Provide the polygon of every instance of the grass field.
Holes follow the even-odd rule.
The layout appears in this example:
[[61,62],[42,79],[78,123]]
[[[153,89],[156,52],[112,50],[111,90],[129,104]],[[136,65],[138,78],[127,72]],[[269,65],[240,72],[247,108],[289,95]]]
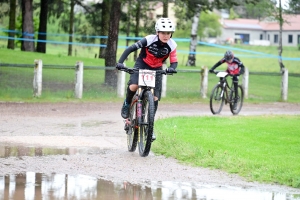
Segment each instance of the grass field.
[[158,139],[153,144],[152,149],[155,153],[164,155],[168,157],[173,157],[183,163],[195,166],[207,167],[213,169],[218,169],[237,174],[244,177],[250,181],[256,181],[270,183],[275,183],[300,188],[300,138],[298,125],[300,116],[237,116],[225,117],[211,116],[199,117],[176,117],[157,120],[155,123],[155,128]]
[[[277,76],[250,74],[249,85],[249,97],[246,101],[255,103],[260,102],[270,102],[281,101],[281,77],[279,73],[279,67],[277,59],[269,57],[277,54],[276,47],[231,46],[225,47],[213,47],[200,45],[196,48],[201,54],[197,54],[197,67],[185,67],[188,53],[180,53],[188,50],[189,43],[185,42],[178,42],[179,73],[173,76],[168,76],[168,85],[166,101],[179,102],[196,102],[194,101],[208,102],[200,97],[200,76],[199,72],[202,66],[206,66],[210,67],[222,57],[225,50],[224,48],[232,48],[239,49],[236,53],[243,61],[246,67],[248,67],[250,72],[278,72]],[[67,56],[67,45],[47,45],[47,54],[28,52],[23,52],[18,49],[14,50],[6,50],[4,40],[0,40],[0,63],[24,64],[33,65],[35,59],[41,59],[44,65],[64,66],[74,67],[77,61],[83,61],[84,66],[100,67],[104,67],[104,59],[95,59],[94,55],[98,52],[98,48],[73,46],[77,52],[77,56]],[[0,100],[5,101],[37,101],[32,95],[31,88],[33,68],[13,68],[1,67],[0,71],[3,75],[0,84],[4,86],[0,90]],[[74,71],[62,69],[48,69],[45,67],[43,78],[45,82],[43,85],[43,93],[38,101],[67,101],[73,99],[73,93]],[[114,90],[103,85],[105,76],[103,68],[94,70],[86,69],[84,73],[84,91],[82,100],[93,101],[100,101],[109,99],[118,100]],[[289,76],[288,102],[299,102],[298,97],[300,85],[299,77]],[[300,73],[299,61],[284,60],[284,64],[290,73]],[[288,57],[295,58],[299,57],[299,52],[296,48],[288,47],[284,49],[283,56]],[[218,80],[214,75],[209,74],[208,91],[208,97],[211,90]],[[118,58],[124,49],[125,44],[125,40],[119,40]],[[126,63],[128,66],[133,66],[133,55],[131,55]],[[258,52],[266,54],[265,57],[256,58]],[[17,83],[10,77],[15,77],[19,74]],[[23,81],[25,83],[16,90],[16,84],[22,84]],[[65,91],[58,92],[59,84]],[[187,69],[195,71],[193,72],[180,72]],[[226,69],[224,65],[217,69]],[[30,87],[26,89],[21,89],[26,85]],[[53,84],[54,79],[57,84]],[[14,87],[10,87],[13,83]]]

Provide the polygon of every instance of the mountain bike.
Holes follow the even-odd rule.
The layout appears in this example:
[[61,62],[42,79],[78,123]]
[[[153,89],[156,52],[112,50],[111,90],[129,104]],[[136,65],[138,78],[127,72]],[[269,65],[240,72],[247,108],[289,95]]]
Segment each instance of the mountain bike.
[[[236,115],[241,111],[243,103],[244,97],[244,91],[242,86],[238,84],[238,95],[236,96],[234,88],[233,79],[234,75],[230,75],[229,73],[222,71],[214,71],[215,75],[220,78],[220,81],[216,84],[212,90],[210,97],[210,109],[213,114],[219,114],[221,111],[225,102],[225,104],[229,103],[229,106],[231,111],[233,115]],[[227,77],[231,76],[232,81],[231,85],[228,84]],[[236,108],[234,105],[236,102]]]
[[131,68],[124,68],[120,70],[130,74],[139,73],[138,89],[132,100],[130,107],[130,111],[129,118],[125,120],[125,129],[127,136],[127,141],[128,151],[134,152],[138,144],[139,154],[140,156],[145,157],[149,154],[151,147],[152,141],[152,137],[154,126],[154,117],[155,113],[154,98],[155,79],[157,74],[171,75],[174,73],[167,73],[166,70],[150,70]]

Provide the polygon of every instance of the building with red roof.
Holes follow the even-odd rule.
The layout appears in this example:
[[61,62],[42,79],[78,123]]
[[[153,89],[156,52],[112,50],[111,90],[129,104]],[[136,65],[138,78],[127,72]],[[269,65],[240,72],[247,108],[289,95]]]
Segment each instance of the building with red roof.
[[[221,19],[222,31],[222,35],[219,39],[224,41],[231,42],[247,44],[260,45],[279,45],[279,33],[280,29],[279,22],[272,20],[268,20],[260,21],[256,19]],[[300,44],[300,15],[284,15],[285,22],[282,28],[282,46],[296,46]]]

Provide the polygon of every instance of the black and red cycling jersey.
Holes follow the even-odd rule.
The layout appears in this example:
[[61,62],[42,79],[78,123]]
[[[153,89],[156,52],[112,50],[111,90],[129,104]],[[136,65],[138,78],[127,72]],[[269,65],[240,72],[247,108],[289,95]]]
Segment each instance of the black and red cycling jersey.
[[238,74],[243,74],[244,72],[244,66],[242,62],[241,62],[239,58],[235,57],[234,57],[231,63],[226,61],[225,58],[223,58],[218,62],[211,68],[213,70],[222,64],[226,62],[227,64],[227,72],[233,75]]
[[159,40],[158,35],[148,35],[126,49],[120,58],[118,62],[123,63],[130,53],[131,53],[137,50],[137,49],[141,49],[138,60],[142,60],[145,63],[151,68],[158,68],[162,67],[164,61],[168,58],[170,59],[170,63],[171,65],[170,67],[176,68],[178,60],[177,59],[176,49],[177,45],[175,41],[171,38],[167,43],[164,43]]

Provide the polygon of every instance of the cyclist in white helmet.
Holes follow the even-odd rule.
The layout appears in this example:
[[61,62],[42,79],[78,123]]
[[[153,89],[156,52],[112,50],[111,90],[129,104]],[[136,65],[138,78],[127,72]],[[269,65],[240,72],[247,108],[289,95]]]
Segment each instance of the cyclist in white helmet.
[[[140,69],[157,70],[162,70],[162,66],[165,60],[169,58],[170,62],[170,66],[166,69],[168,73],[176,73],[177,62],[177,58],[176,49],[177,45],[175,41],[171,39],[172,35],[175,31],[175,24],[168,18],[161,18],[156,21],[155,28],[156,34],[146,36],[129,47],[125,50],[119,59],[117,65],[116,63],[116,68],[120,70],[125,67],[123,63],[130,53],[141,49],[140,53],[135,63],[134,68]],[[135,93],[138,88],[138,73],[133,73],[135,74],[131,74],[127,89],[126,98],[124,101],[121,111],[121,116],[125,119],[129,117],[129,110],[132,99]],[[161,95],[162,81],[162,75],[157,73],[154,94],[154,98],[155,112],[156,112]],[[153,132],[152,140],[154,141],[156,137]]]

